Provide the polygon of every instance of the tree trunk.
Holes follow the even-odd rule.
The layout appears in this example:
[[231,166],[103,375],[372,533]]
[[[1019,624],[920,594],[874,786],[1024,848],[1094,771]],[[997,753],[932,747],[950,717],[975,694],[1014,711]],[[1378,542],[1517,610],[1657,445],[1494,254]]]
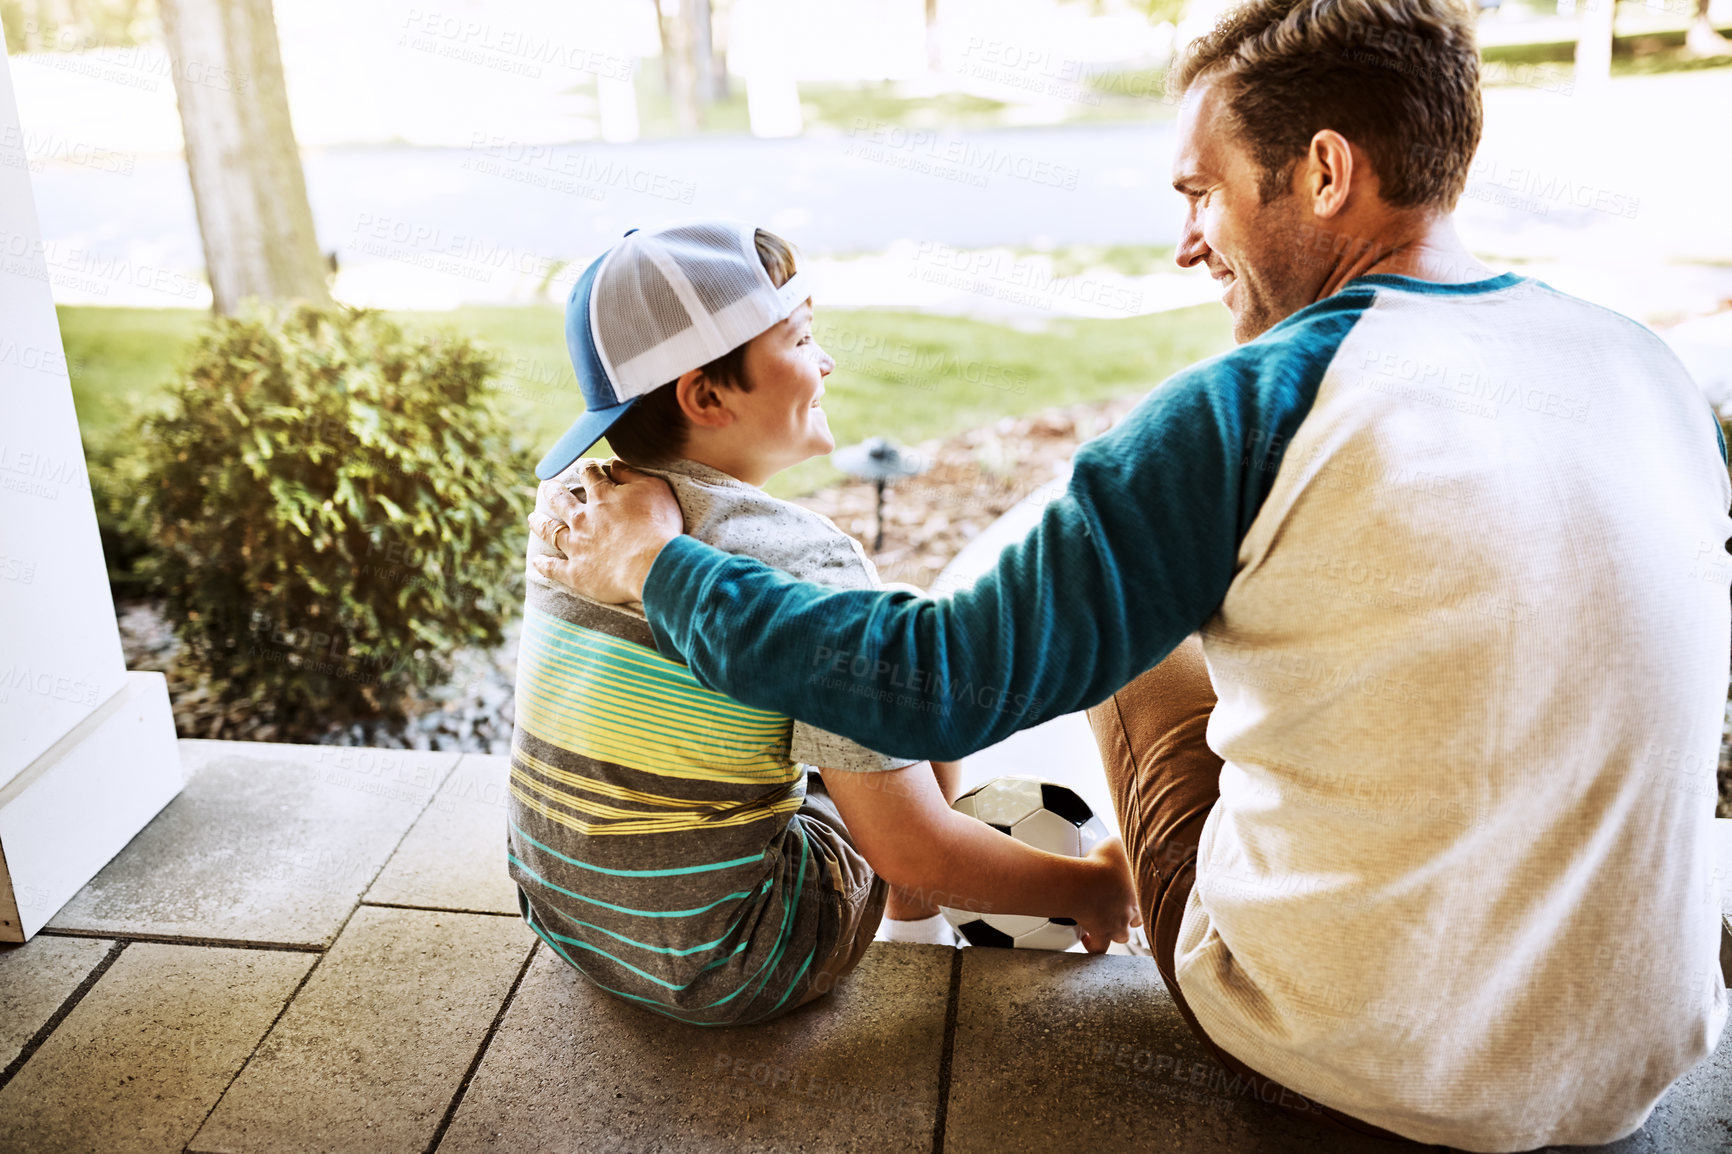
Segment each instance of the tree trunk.
[[712,10],[711,0],[688,0],[692,36],[690,40],[696,102],[703,107],[713,103],[717,96],[713,39]]
[[669,79],[675,123],[681,133],[694,133],[699,127],[698,103],[693,63],[693,0],[668,0],[660,5],[665,17],[664,69]]
[[230,315],[250,296],[269,301],[297,299],[329,304],[325,261],[319,249],[290,117],[271,0],[161,0],[161,15],[182,122],[186,155],[216,313]]
[[654,0],[654,6],[660,46],[660,56],[662,64],[662,80],[664,89],[671,97],[673,90],[672,55],[669,41],[668,18],[664,12],[662,0]]
[[925,0],[925,31],[927,62],[929,70],[936,73],[942,71],[942,49],[938,24],[938,0]]
[[723,22],[724,35],[719,38],[716,34],[715,3],[710,2],[711,16],[708,24],[710,35],[713,87],[713,96],[716,101],[724,101],[730,98],[730,90],[727,60],[728,24]]
[[1615,33],[1616,0],[1589,0],[1585,8],[1578,4],[1578,39],[1575,55],[1574,91],[1583,95],[1603,91],[1609,83]]

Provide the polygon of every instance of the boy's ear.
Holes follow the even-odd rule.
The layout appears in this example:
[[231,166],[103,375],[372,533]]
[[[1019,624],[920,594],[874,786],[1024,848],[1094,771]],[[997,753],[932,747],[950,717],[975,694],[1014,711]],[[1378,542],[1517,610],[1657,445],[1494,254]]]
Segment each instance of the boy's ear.
[[675,383],[676,394],[682,414],[694,425],[712,428],[722,428],[732,423],[734,416],[724,401],[721,388],[699,368],[683,373]]

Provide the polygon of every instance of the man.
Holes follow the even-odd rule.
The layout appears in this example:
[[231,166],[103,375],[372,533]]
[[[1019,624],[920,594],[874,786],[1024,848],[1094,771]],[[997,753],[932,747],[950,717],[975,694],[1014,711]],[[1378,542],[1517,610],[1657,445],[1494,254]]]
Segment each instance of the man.
[[1492,276],[1465,251],[1449,221],[1479,137],[1478,59],[1469,9],[1450,0],[1254,0],[1190,50],[1175,77],[1185,94],[1173,180],[1188,202],[1178,261],[1206,265],[1223,284],[1240,347],[1163,383],[1114,431],[1079,449],[1070,489],[976,586],[946,598],[822,590],[680,536],[680,511],[653,480],[587,467],[588,505],[551,491],[531,527],[565,553],[541,571],[601,600],[642,599],[658,646],[709,686],[891,752],[956,757],[1063,712],[1090,706],[1161,973],[1187,1021],[1259,1094],[1355,1127],[1481,1151],[1611,1142],[1639,1128],[1667,1086],[1713,1049],[1726,1018],[1711,849],[1715,756],[1728,681],[1730,486],[1717,421],[1675,357],[1644,327],[1515,275]]

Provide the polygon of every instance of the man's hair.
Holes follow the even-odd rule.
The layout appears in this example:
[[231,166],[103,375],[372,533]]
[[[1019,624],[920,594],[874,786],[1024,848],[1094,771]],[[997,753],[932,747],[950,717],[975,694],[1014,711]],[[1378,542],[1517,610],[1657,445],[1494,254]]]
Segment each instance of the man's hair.
[[1226,14],[1212,32],[1191,44],[1174,73],[1174,88],[1181,94],[1200,79],[1220,82],[1230,118],[1260,168],[1259,195],[1265,205],[1289,190],[1292,173],[1318,131],[1331,128],[1366,151],[1379,181],[1382,199],[1393,206],[1452,210],[1463,190],[1483,126],[1474,14],[1466,0],[1250,0]]
[[[678,402],[677,381],[668,383],[641,397],[632,408],[609,428],[606,437],[614,453],[629,464],[651,467],[663,466],[683,456],[691,427]],[[786,240],[765,230],[756,230],[754,239],[757,255],[774,284],[780,288],[797,272],[794,250]],[[746,343],[702,366],[703,375],[721,386],[750,391],[751,386],[744,372]]]

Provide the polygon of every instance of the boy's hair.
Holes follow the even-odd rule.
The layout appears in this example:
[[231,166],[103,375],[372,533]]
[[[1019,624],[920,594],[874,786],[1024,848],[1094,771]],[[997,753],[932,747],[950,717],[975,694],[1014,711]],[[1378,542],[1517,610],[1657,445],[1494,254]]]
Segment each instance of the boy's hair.
[[1249,0],[1229,12],[1211,33],[1192,43],[1174,71],[1174,89],[1181,93],[1205,77],[1222,81],[1230,116],[1261,169],[1260,200],[1266,204],[1286,193],[1294,166],[1304,156],[1316,131],[1332,128],[1367,151],[1383,197],[1392,206],[1451,210],[1462,193],[1481,133],[1480,60],[1475,38],[1474,10],[1463,0]]
[[[629,464],[651,467],[663,466],[683,456],[690,427],[677,399],[677,382],[670,382],[641,397],[607,432],[607,440],[614,453]],[[756,253],[773,283],[779,288],[797,272],[793,248],[785,239],[759,228],[754,235]],[[748,391],[752,388],[744,373],[745,343],[702,366],[703,375],[722,386]]]

